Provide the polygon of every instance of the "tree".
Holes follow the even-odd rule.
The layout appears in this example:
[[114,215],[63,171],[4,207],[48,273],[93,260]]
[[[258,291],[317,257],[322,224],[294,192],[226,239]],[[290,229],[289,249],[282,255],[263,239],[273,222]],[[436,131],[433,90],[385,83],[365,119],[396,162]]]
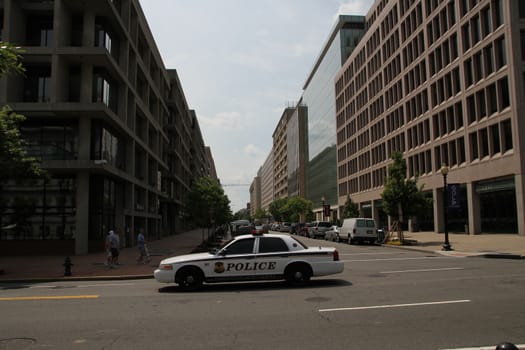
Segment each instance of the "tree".
[[263,220],[264,219],[268,218],[268,213],[264,210],[260,208],[258,209],[257,209],[253,216],[253,219],[259,221]]
[[343,211],[343,218],[352,218],[359,217],[359,208],[357,204],[351,199],[350,195],[347,195],[347,200],[344,206]]
[[223,189],[218,182],[208,177],[201,177],[194,182],[186,200],[186,211],[190,220],[200,227],[204,228],[216,225],[222,225],[228,223],[231,219],[230,201],[224,193]]
[[11,72],[19,74],[24,74],[25,70],[22,64],[22,56],[23,50],[9,43],[4,42],[0,40],[0,77]]
[[384,211],[387,215],[398,218],[398,239],[403,242],[403,236],[401,226],[405,219],[416,216],[424,211],[428,203],[422,191],[423,187],[417,188],[417,176],[414,180],[406,178],[407,170],[407,165],[400,152],[396,152],[392,156],[393,163],[388,168],[388,174],[382,195]]
[[306,219],[312,215],[312,202],[303,198],[299,197],[291,197],[289,198],[284,198],[278,199],[270,204],[268,211],[269,211],[276,221],[280,221],[297,222],[301,220]]
[[[7,106],[3,106],[0,110],[0,181],[16,178],[17,179],[22,178],[41,177],[46,174],[39,166],[35,159],[27,156],[25,149],[25,143],[22,138],[19,128],[25,117],[16,113]],[[24,69],[21,62],[21,50],[8,43],[0,42],[0,77],[12,72],[23,75]]]

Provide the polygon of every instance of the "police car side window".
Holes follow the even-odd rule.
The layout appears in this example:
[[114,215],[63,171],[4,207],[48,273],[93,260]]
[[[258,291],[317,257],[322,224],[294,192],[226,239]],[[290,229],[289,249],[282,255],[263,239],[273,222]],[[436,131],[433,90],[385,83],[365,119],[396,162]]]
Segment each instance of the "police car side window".
[[261,237],[259,244],[259,253],[267,253],[278,252],[289,251],[288,247],[284,241],[280,238],[274,237]]
[[226,248],[226,253],[227,255],[238,254],[249,254],[253,253],[253,247],[255,239],[253,238],[249,238],[240,240],[234,242]]

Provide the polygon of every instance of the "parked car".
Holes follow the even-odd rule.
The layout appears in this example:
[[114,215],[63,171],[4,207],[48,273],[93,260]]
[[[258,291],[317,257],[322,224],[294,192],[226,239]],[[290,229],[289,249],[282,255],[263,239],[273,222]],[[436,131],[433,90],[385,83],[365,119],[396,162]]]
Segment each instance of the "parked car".
[[182,289],[191,290],[199,288],[204,283],[256,280],[276,280],[283,279],[292,284],[303,284],[309,281],[311,277],[323,276],[340,273],[344,268],[344,263],[340,261],[338,251],[332,247],[321,247],[309,248],[293,236],[280,234],[252,234],[238,236],[227,242],[223,246],[208,253],[202,253],[177,256],[162,260],[154,273],[154,277],[158,282],[167,283],[177,283]]
[[285,222],[281,223],[279,228],[279,232],[290,232],[291,230],[291,223],[289,222]]
[[368,218],[349,218],[344,220],[340,232],[340,237],[344,240],[348,240],[348,244],[367,242],[370,244],[372,244],[376,242],[378,238],[377,227],[374,219]]
[[340,227],[336,225],[333,225],[330,229],[325,232],[325,240],[336,242],[340,242],[341,241],[340,234]]
[[304,223],[292,223],[291,228],[291,233],[296,235],[300,235],[301,231],[302,231],[306,224]]
[[315,222],[313,227],[309,230],[310,236],[312,238],[317,238],[324,239],[326,231],[328,231],[332,226],[333,225],[329,222],[323,221],[318,221],[320,222]]

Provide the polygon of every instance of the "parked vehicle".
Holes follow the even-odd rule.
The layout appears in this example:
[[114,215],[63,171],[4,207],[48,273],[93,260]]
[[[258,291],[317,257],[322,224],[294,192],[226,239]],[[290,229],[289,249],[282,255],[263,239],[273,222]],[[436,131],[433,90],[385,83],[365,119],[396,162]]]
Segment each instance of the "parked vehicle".
[[368,242],[370,245],[376,242],[378,238],[377,227],[374,219],[368,218],[348,218],[344,219],[340,232],[340,236],[342,240],[347,240],[349,244]]
[[289,222],[284,222],[280,224],[279,231],[282,232],[291,232],[291,223]]
[[332,226],[333,225],[329,222],[323,221],[318,221],[320,222],[315,222],[313,227],[309,230],[310,236],[310,238],[318,238],[323,239],[325,238],[325,234]]
[[341,241],[340,234],[340,229],[342,228],[336,225],[333,225],[330,229],[325,232],[325,240],[336,242],[340,242]]

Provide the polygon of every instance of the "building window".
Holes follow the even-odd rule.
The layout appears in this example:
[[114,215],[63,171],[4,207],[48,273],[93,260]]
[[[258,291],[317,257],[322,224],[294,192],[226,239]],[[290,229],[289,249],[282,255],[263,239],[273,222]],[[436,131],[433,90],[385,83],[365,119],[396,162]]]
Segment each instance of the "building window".
[[51,70],[49,66],[31,66],[26,68],[26,78],[24,81],[24,102],[50,102],[51,94]]
[[112,37],[110,33],[107,29],[106,27],[107,27],[102,19],[97,17],[95,27],[95,46],[105,48],[110,54],[112,51]]
[[52,120],[46,119],[46,123],[34,120],[27,120],[21,127],[21,133],[26,143],[26,151],[29,156],[41,160],[70,160],[77,159],[78,155],[78,126],[76,122],[61,120]]
[[117,96],[116,85],[108,76],[105,71],[99,70],[95,70],[95,73],[93,81],[93,102],[102,102],[115,113],[117,112]]
[[512,128],[510,119],[501,123],[503,142],[503,152],[513,149],[513,145]]
[[53,16],[29,16],[27,19],[26,36],[26,40],[27,46],[53,47]]
[[125,155],[124,145],[114,133],[108,128],[97,122],[94,122],[92,129],[92,147],[91,158],[94,160],[103,160],[108,164],[112,165],[122,170],[125,169],[124,155]]

